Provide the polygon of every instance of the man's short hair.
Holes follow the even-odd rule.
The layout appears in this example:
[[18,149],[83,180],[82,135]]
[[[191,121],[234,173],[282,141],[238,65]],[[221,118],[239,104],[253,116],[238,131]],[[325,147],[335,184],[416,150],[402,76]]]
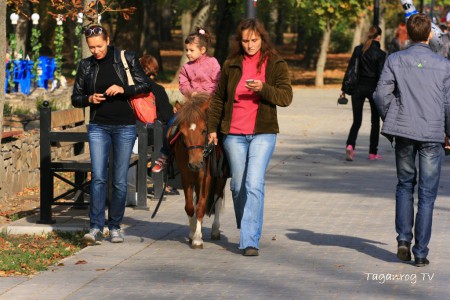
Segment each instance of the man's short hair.
[[415,14],[410,17],[407,22],[407,30],[409,38],[414,42],[424,42],[428,40],[429,35],[431,31],[431,22],[430,18],[426,15],[422,13],[418,13],[420,14]]

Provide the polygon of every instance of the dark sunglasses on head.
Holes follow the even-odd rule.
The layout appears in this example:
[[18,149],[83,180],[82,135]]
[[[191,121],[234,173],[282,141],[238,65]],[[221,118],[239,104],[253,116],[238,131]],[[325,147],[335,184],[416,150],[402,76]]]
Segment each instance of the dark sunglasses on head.
[[89,28],[84,31],[85,36],[87,37],[99,35],[103,33],[103,28],[101,27],[92,27],[94,28]]

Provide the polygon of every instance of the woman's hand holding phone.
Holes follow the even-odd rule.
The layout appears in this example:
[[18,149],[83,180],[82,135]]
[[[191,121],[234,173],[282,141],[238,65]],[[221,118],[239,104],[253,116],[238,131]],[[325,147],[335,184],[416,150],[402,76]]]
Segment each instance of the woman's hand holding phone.
[[254,92],[258,92],[262,90],[262,88],[263,84],[261,80],[249,79],[247,79],[246,82],[245,87],[253,91]]

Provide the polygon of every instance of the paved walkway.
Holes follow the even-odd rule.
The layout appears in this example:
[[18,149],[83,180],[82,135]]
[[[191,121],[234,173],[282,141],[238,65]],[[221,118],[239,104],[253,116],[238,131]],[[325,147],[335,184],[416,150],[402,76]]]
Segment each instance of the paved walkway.
[[[104,243],[100,246],[87,247],[77,254],[63,261],[64,266],[57,266],[31,278],[0,278],[0,299],[255,299],[450,299],[449,221],[450,201],[450,186],[449,157],[444,163],[439,194],[435,207],[433,232],[429,257],[431,263],[428,267],[420,268],[397,261],[394,222],[394,193],[396,182],[393,150],[385,138],[381,138],[380,152],[385,158],[381,161],[368,161],[369,108],[367,104],[354,162],[345,162],[344,157],[345,142],[351,122],[351,106],[336,106],[338,91],[330,89],[296,89],[294,103],[288,108],[278,109],[281,131],[267,177],[266,188],[265,221],[259,257],[243,257],[237,249],[239,233],[236,228],[230,193],[227,187],[226,209],[221,220],[222,240],[218,242],[209,240],[211,219],[206,219],[204,232],[205,246],[203,250],[190,250],[187,240],[188,229],[182,196],[170,196],[162,205],[156,219],[150,219],[150,212],[127,209],[125,221],[126,243],[120,244]],[[75,264],[84,259],[88,264]],[[150,202],[152,209],[156,203]]]

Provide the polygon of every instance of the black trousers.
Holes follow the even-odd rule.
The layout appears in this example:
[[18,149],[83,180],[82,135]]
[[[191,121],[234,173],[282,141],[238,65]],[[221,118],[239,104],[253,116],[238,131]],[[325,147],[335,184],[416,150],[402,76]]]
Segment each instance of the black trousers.
[[374,87],[368,86],[360,85],[355,91],[352,97],[351,96],[352,103],[353,119],[353,123],[350,129],[346,145],[352,145],[355,150],[355,147],[357,136],[362,123],[363,113],[363,108],[366,97],[369,101],[371,111],[371,122],[370,141],[369,154],[377,154],[379,140],[380,124],[380,117],[377,110],[372,96],[375,89]]

